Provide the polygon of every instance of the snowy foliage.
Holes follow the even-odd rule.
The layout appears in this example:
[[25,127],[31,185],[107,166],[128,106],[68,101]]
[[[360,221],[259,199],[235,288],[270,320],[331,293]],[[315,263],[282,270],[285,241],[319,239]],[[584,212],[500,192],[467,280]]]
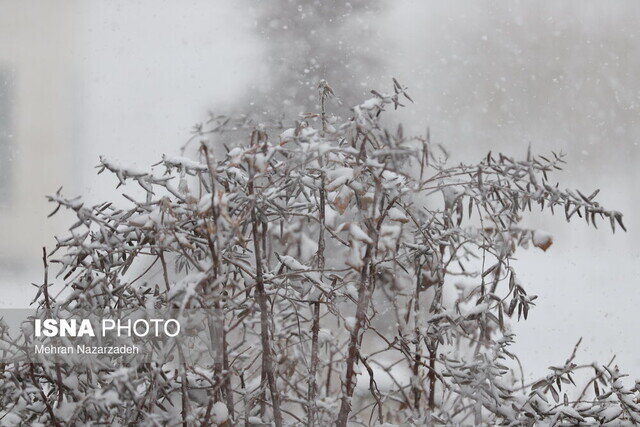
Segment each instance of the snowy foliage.
[[[113,173],[127,202],[106,202],[93,206],[56,194],[49,200],[78,216],[67,237],[60,237],[50,262],[58,262],[65,289],[56,300],[45,279],[38,301],[41,311],[68,305],[85,308],[151,307],[206,308],[220,316],[199,326],[211,334],[212,365],[205,367],[155,363],[99,373],[62,363],[27,363],[1,367],[0,417],[5,424],[129,423],[144,424],[234,424],[257,423],[325,425],[367,424],[555,424],[640,422],[639,384],[626,384],[617,366],[575,363],[576,352],[540,379],[523,378],[510,347],[514,339],[510,323],[526,319],[537,297],[526,292],[512,264],[516,249],[532,246],[545,250],[553,243],[550,234],[521,227],[523,213],[536,207],[574,219],[580,217],[593,226],[605,220],[612,229],[624,227],[620,213],[602,208],[592,195],[561,188],[551,177],[564,164],[563,155],[538,156],[528,152],[522,161],[492,152],[476,164],[446,165],[447,152],[426,136],[406,136],[401,125],[391,132],[380,124],[380,114],[411,99],[395,79],[391,94],[374,93],[372,98],[353,108],[351,117],[341,122],[325,111],[325,102],[333,93],[325,81],[319,85],[321,112],[306,115],[289,129],[254,126],[246,131],[249,137],[216,159],[207,136],[238,124],[232,120],[216,120],[214,129],[198,129],[202,142],[198,160],[164,156],[159,164],[163,172],[133,169],[101,157],[98,170]],[[576,372],[594,371],[583,389],[575,385]]]

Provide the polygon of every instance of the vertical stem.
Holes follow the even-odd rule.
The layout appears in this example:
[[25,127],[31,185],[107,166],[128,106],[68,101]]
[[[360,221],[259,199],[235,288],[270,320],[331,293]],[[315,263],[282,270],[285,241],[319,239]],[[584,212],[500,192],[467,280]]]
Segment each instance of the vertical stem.
[[437,353],[438,342],[435,342],[429,349],[429,365],[430,367],[428,375],[429,383],[429,408],[432,412],[435,408],[435,397],[436,385],[435,364]]
[[47,310],[47,314],[51,308],[50,304],[50,300],[48,292],[48,265],[47,260],[46,247],[42,247],[42,254],[43,254],[42,258],[44,266],[43,292],[45,300],[45,306]]
[[225,386],[226,400],[229,414],[231,419],[234,419],[234,403],[233,392],[231,388],[231,376],[229,370],[230,369],[229,362],[227,347],[227,337],[226,330],[227,329],[223,328],[223,367],[225,374]]
[[[276,381],[274,373],[273,358],[270,340],[269,329],[269,316],[266,293],[264,287],[263,271],[261,251],[261,242],[258,222],[254,206],[251,210],[251,217],[254,248],[254,253],[256,265],[256,297],[260,311],[262,358],[262,372],[269,386],[273,410],[274,420],[276,427],[280,427],[283,424],[280,406],[280,397],[278,393]],[[248,192],[252,197],[254,194],[253,177],[251,177],[248,184]]]
[[333,364],[333,352],[334,351],[330,350],[329,361],[326,379],[326,395],[330,395],[331,385],[332,370]]
[[161,248],[159,251],[159,257],[161,261],[163,271],[163,275],[165,283],[166,290],[169,291],[170,289],[169,281],[168,276],[167,265],[163,254],[164,252]]
[[188,387],[187,368],[182,350],[181,351],[180,343],[178,343],[178,350],[181,363],[182,372],[181,385],[181,399],[182,411],[181,409],[182,423],[183,427],[189,427],[189,421],[188,423],[190,408],[188,393]]
[[[211,345],[214,355],[214,376],[218,390],[222,390],[222,387],[219,387],[219,383],[223,382],[223,358],[222,354],[223,350],[222,335],[220,324],[222,324],[222,328],[224,328],[224,317],[220,315],[221,310],[217,302],[214,307],[214,317],[213,321],[207,314],[207,318],[209,333],[209,337],[211,341]],[[219,395],[219,391],[214,391],[214,396],[218,401]]]
[[[42,258],[44,267],[43,290],[45,301],[46,312],[48,318],[51,308],[50,299],[48,291],[48,267],[46,247],[42,247]],[[58,358],[56,355],[56,361],[55,365],[56,373],[57,397],[57,406],[61,407],[64,395],[63,388],[63,384],[60,363],[58,363]]]
[[[319,362],[319,351],[318,338],[320,326],[320,302],[315,300],[312,304],[313,313],[312,316],[312,340],[311,357],[308,388],[308,426],[314,426],[317,408],[315,400],[317,393],[317,369]],[[325,238],[324,234],[325,222],[325,196],[324,173],[322,170],[321,174],[320,195],[320,203],[319,210],[320,220],[317,257],[317,262],[321,277],[325,266],[325,258],[324,254],[325,248]],[[323,127],[324,129],[324,96],[321,96],[322,103]],[[324,166],[322,156],[319,160],[321,169]]]
[[415,410],[420,414],[420,410],[421,388],[419,383],[420,365],[421,361],[420,350],[421,350],[420,346],[421,338],[419,326],[420,326],[419,318],[420,302],[419,300],[420,296],[421,278],[422,274],[421,272],[422,266],[420,265],[417,271],[418,271],[416,285],[416,289],[414,299],[414,330],[415,350],[413,370],[413,383],[414,405]]
[[34,385],[38,390],[43,403],[44,403],[47,410],[51,419],[50,423],[56,427],[62,426],[61,424],[57,419],[50,404],[47,396],[44,392],[41,386],[39,380],[35,377],[34,363],[29,363],[30,371],[30,375],[32,379]]
[[355,371],[354,367],[359,355],[360,339],[360,332],[365,322],[366,313],[369,302],[369,293],[367,275],[369,268],[369,264],[372,254],[372,245],[367,245],[364,263],[361,273],[359,293],[356,312],[356,319],[354,327],[351,333],[347,356],[347,365],[345,379],[343,386],[343,393],[341,405],[336,424],[339,427],[346,427],[351,409],[351,402],[353,393],[355,386],[353,379]]
[[206,427],[210,424],[209,421],[214,402],[215,399],[213,393],[209,398],[208,404],[206,410],[203,421],[201,425],[201,427]]
[[[353,393],[355,386],[353,379],[355,364],[360,357],[360,348],[363,333],[361,331],[365,324],[367,310],[370,302],[371,296],[375,288],[376,272],[375,264],[371,262],[374,255],[374,250],[377,254],[380,231],[386,213],[383,213],[378,220],[377,225],[374,227],[372,219],[377,217],[376,212],[381,191],[380,181],[376,179],[376,188],[369,218],[364,220],[370,230],[375,232],[375,237],[373,243],[367,244],[361,272],[359,293],[356,311],[356,320],[355,325],[351,333],[347,357],[347,368],[345,378],[343,385],[343,393],[341,405],[336,424],[339,427],[346,427],[351,409],[351,402]],[[362,212],[362,207],[359,206]]]
[[[429,352],[429,371],[428,375],[429,383],[429,408],[432,412],[435,408],[436,377],[435,364],[437,355],[437,351],[439,342],[435,339],[427,341],[427,348]],[[434,312],[441,309],[443,295],[443,291],[446,269],[443,268],[436,289],[433,302],[430,308],[430,312]],[[441,244],[440,249],[440,259],[444,258],[445,247]]]
[[317,366],[319,362],[318,351],[319,320],[320,316],[320,303],[316,301],[312,303],[313,312],[312,335],[311,361],[308,384],[308,419],[307,426],[313,426],[315,422],[316,412],[317,407],[315,402],[317,390]]
[[[207,145],[203,143],[201,148],[206,161],[210,181],[211,211],[212,229],[207,230],[207,237],[212,259],[214,279],[217,279],[220,272],[220,256],[219,251],[220,245],[218,240],[219,232],[219,208],[216,207],[216,190],[215,169],[211,161],[211,157]],[[221,347],[221,356],[220,365],[224,374],[224,386],[223,388],[230,419],[234,420],[234,403],[229,372],[228,350],[227,345],[224,306],[220,301],[216,301],[215,306],[216,313],[220,314],[219,331],[220,336],[219,340]]]
[[325,105],[326,93],[326,89],[322,87],[320,96],[321,98],[321,113],[322,127],[323,137],[326,131],[326,112]]

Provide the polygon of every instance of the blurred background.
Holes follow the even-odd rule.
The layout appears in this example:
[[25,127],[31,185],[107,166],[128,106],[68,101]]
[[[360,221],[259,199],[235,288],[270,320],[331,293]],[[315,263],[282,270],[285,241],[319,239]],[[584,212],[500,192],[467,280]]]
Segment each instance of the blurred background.
[[316,109],[317,81],[325,77],[342,102],[330,107],[343,116],[372,89],[390,90],[392,75],[407,86],[416,104],[389,116],[391,121],[403,120],[406,130],[424,135],[428,125],[433,141],[446,145],[454,161],[476,161],[490,150],[523,157],[530,143],[535,152],[566,152],[569,166],[556,177],[567,188],[601,189],[601,202],[624,213],[628,232],[612,234],[604,225],[598,231],[579,222],[567,224],[563,216],[529,215],[525,225],[552,232],[555,244],[545,253],[537,250],[520,251],[517,268],[528,292],[541,296],[528,321],[517,325],[517,351],[522,357],[526,374],[540,373],[549,365],[563,363],[580,336],[584,338],[579,360],[607,362],[615,353],[622,369],[640,375],[640,347],[638,317],[640,310],[640,222],[634,210],[640,206],[639,164],[640,115],[640,3],[633,1],[600,2],[584,1],[403,1],[209,1],[20,1],[0,0],[0,307],[25,307],[35,293],[30,284],[42,281],[41,248],[55,246],[54,235],[62,233],[71,219],[63,215],[46,219],[52,208],[44,198],[62,186],[66,195],[81,195],[90,201],[117,197],[112,178],[94,175],[99,154],[146,169],[164,153],[176,155],[195,124],[206,120],[208,113],[250,113],[269,121]]

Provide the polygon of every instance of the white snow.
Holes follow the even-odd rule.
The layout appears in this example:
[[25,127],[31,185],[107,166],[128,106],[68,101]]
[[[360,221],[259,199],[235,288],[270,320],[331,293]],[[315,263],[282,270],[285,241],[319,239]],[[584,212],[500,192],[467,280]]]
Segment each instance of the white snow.
[[195,161],[191,159],[185,157],[175,156],[169,156],[165,154],[162,157],[163,162],[168,166],[177,166],[183,169],[190,169],[204,171],[208,169],[207,165]]
[[309,269],[309,267],[301,263],[297,260],[291,256],[286,255],[282,255],[280,259],[283,265],[292,270],[300,271],[304,271]]
[[220,402],[216,402],[212,408],[211,417],[211,421],[218,425],[223,423],[228,420],[229,415],[228,408],[224,403]]
[[388,216],[390,220],[399,222],[404,223],[408,223],[409,219],[401,210],[395,207],[394,207],[389,210],[388,215]]
[[327,191],[333,191],[346,183],[354,178],[354,169],[345,167],[343,168],[338,168],[327,172],[327,178],[329,182],[325,187]]
[[353,317],[346,317],[344,320],[346,329],[352,332],[353,331],[354,331],[356,324],[356,319]]
[[373,240],[369,237],[367,233],[362,230],[357,224],[353,223],[352,222],[349,228],[350,234],[353,239],[359,241],[366,243],[372,244]]
[[463,194],[463,190],[460,186],[450,185],[446,185],[442,187],[442,191],[445,205],[446,208],[450,208],[455,202],[458,197]]
[[551,246],[553,242],[552,235],[544,231],[540,230],[535,230],[532,234],[532,243],[537,247],[545,251]]
[[289,128],[280,134],[280,143],[283,144],[294,140],[295,138],[295,128]]
[[[392,393],[398,391],[400,387],[407,387],[410,383],[411,373],[409,369],[405,366],[401,364],[393,364],[381,359],[379,364],[374,361],[369,361],[370,366],[375,380],[379,390],[382,394]],[[364,396],[370,393],[370,376],[368,370],[362,369],[358,377],[355,393],[360,396]],[[383,368],[383,366],[392,366],[389,368]]]
[[363,110],[372,110],[381,107],[382,103],[382,99],[378,97],[368,99],[359,105],[359,108]]

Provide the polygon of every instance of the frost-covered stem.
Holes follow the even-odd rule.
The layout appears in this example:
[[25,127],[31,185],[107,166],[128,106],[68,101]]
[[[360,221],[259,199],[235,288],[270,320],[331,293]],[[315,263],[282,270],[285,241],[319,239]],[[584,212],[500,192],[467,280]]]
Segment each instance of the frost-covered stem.
[[[325,266],[325,257],[324,253],[325,249],[325,237],[324,233],[325,229],[326,207],[325,206],[326,200],[326,196],[324,178],[324,172],[321,172],[321,183],[319,192],[320,194],[319,218],[320,224],[319,230],[318,245],[317,257],[318,261],[318,269],[323,270]],[[323,168],[323,162],[320,158],[320,167]]]
[[33,383],[39,391],[41,399],[44,402],[48,412],[51,419],[51,424],[56,427],[61,426],[60,422],[57,419],[49,402],[49,400],[45,394],[40,384],[35,375],[34,364],[30,362],[30,375],[32,379]]
[[[354,365],[360,358],[361,330],[365,323],[367,310],[374,287],[375,283],[375,265],[372,264],[372,259],[375,251],[377,252],[380,229],[390,206],[395,202],[391,202],[389,206],[379,218],[375,230],[375,238],[373,242],[367,244],[361,272],[359,293],[356,314],[355,324],[351,333],[347,356],[347,365],[345,377],[342,387],[343,396],[336,424],[339,427],[346,427],[351,409],[352,397],[355,386],[353,378],[355,372]],[[376,179],[376,189],[373,202],[371,205],[371,218],[376,218],[376,211],[382,188],[379,181]]]
[[42,252],[43,256],[42,257],[44,268],[43,291],[45,306],[48,312],[51,308],[50,304],[50,300],[48,290],[48,267],[47,258],[46,247],[42,247]]
[[58,408],[62,405],[63,401],[64,392],[63,391],[63,382],[61,370],[60,363],[56,363],[55,365],[56,373],[56,382],[58,391],[58,395],[57,406]]
[[323,137],[326,131],[326,113],[325,104],[326,94],[325,90],[322,90],[321,95],[321,113],[322,129],[322,133]]
[[330,395],[331,383],[331,379],[333,372],[333,351],[330,351],[329,358],[326,380],[326,391],[325,393],[327,396]]
[[209,400],[201,427],[206,427],[210,424],[209,419],[210,419],[213,406],[215,399],[213,393],[209,398]]
[[414,311],[414,329],[415,351],[413,369],[412,371],[413,375],[413,382],[414,406],[419,416],[420,413],[420,408],[421,390],[419,382],[420,364],[422,363],[420,353],[420,347],[421,337],[419,327],[419,315],[420,305],[419,300],[420,296],[421,276],[421,268],[418,268],[418,271],[416,283],[416,288],[413,307]]
[[182,399],[182,409],[181,413],[182,417],[182,423],[183,427],[188,427],[188,404],[189,406],[188,399],[186,383],[186,374],[184,374],[182,380],[182,388],[181,386],[182,395],[181,393]]
[[372,254],[372,245],[368,244],[366,250],[364,264],[361,271],[360,284],[356,314],[355,324],[351,332],[347,356],[345,377],[343,385],[343,393],[341,405],[336,424],[339,427],[346,427],[351,410],[351,402],[354,389],[354,383],[353,378],[355,371],[354,366],[358,359],[360,348],[360,332],[365,322],[366,313],[369,302],[369,293],[367,276],[368,274],[370,261]]
[[[263,271],[261,251],[261,236],[258,228],[259,226],[255,210],[255,205],[251,210],[251,218],[255,260],[256,266],[256,297],[260,311],[261,337],[262,352],[263,364],[262,362],[263,373],[266,377],[270,392],[272,402],[274,421],[277,427],[283,426],[282,416],[280,408],[280,399],[274,374],[274,370],[269,332],[269,317],[266,292],[264,286]],[[254,193],[253,176],[248,182],[248,192],[250,197],[254,197]]]
[[435,408],[435,401],[436,381],[436,377],[435,364],[437,355],[437,351],[438,343],[436,342],[430,346],[429,351],[429,371],[428,375],[429,383],[429,408],[432,412]]
[[181,392],[181,411],[182,423],[183,427],[188,427],[189,409],[188,385],[187,372],[187,368],[181,346],[180,342],[176,342],[176,346],[178,353],[180,363],[181,371],[181,382],[180,386]]
[[[224,316],[219,314],[221,310],[217,301],[214,306],[215,323],[208,315],[208,325],[210,338],[214,352],[214,375],[218,388],[220,382],[224,381],[222,372],[223,368],[222,343],[222,335],[220,328],[224,328]],[[220,393],[216,392],[216,397]]]
[[[219,252],[216,248],[220,247],[218,239],[218,231],[219,210],[216,206],[215,200],[216,192],[215,167],[212,164],[207,145],[203,143],[201,147],[206,163],[210,179],[211,215],[215,233],[210,230],[207,231],[207,238],[212,259],[214,276],[217,280],[219,274],[221,261]],[[228,349],[226,332],[224,308],[220,306],[220,302],[216,301],[215,305],[216,311],[219,310],[221,321],[219,327],[220,328],[221,360],[222,370],[224,370],[224,386],[223,388],[230,419],[234,419],[234,403],[229,372]]]
[[229,374],[229,369],[228,346],[226,329],[223,326],[223,367],[225,374],[225,391],[228,410],[229,414],[229,417],[232,421],[234,418],[234,405],[233,392],[231,386],[231,377]]
[[[42,258],[44,269],[43,288],[43,292],[46,311],[48,317],[51,309],[50,297],[48,291],[48,267],[46,247],[42,247]],[[57,361],[57,355],[56,360],[55,366],[56,374],[57,398],[57,405],[59,408],[62,404],[64,395],[63,387],[63,383],[61,369],[60,365]]]
[[159,256],[161,263],[163,271],[163,276],[165,284],[166,290],[169,291],[170,289],[169,281],[168,276],[167,265],[164,256],[164,251],[161,249],[159,252]]
[[[319,351],[318,338],[320,326],[320,302],[315,300],[312,304],[313,315],[312,326],[311,361],[310,366],[308,390],[308,425],[313,426],[315,422],[316,409],[316,405],[315,401],[317,392],[317,369],[319,362]],[[324,172],[321,172],[320,196],[319,217],[320,224],[319,231],[317,258],[318,268],[322,275],[325,265],[325,258],[324,254],[325,248],[325,238],[324,234],[325,224],[325,197]],[[321,157],[320,162],[320,167],[323,168],[323,162]],[[324,96],[322,96],[322,102],[324,107]]]
[[313,312],[312,335],[311,362],[308,387],[308,425],[313,426],[315,421],[316,409],[316,402],[315,402],[317,390],[317,382],[316,378],[317,374],[317,368],[319,361],[318,350],[319,321],[320,323],[320,304],[317,300],[312,303]]

